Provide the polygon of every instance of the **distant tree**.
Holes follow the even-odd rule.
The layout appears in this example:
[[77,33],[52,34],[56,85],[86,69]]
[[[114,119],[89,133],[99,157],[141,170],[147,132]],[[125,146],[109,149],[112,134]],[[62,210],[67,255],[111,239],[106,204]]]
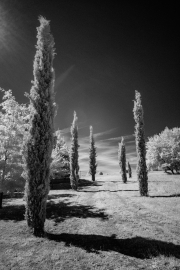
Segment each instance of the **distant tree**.
[[11,90],[6,91],[0,88],[0,90],[3,94],[2,98],[3,102],[0,105],[1,109],[0,116],[0,189],[4,192],[10,191],[14,191],[15,188],[19,189],[23,189],[24,185],[24,181],[21,175],[23,171],[23,157],[22,159],[23,141],[26,136],[29,126],[29,107],[25,104],[19,104],[15,99],[13,95]]
[[69,150],[64,139],[64,137],[63,139],[59,130],[57,130],[56,133],[56,145],[52,152],[52,158],[51,167],[51,177],[54,178],[59,178],[63,177],[71,175],[70,174],[70,163]]
[[50,26],[49,21],[42,17],[39,18],[40,24],[38,28],[36,52],[34,63],[34,78],[33,85],[30,92],[31,119],[29,136],[25,144],[24,155],[26,166],[26,182],[25,189],[26,211],[26,218],[28,226],[32,229],[34,236],[44,236],[44,224],[46,216],[46,204],[49,188],[50,167],[52,150],[54,146],[54,118],[56,110],[54,87],[54,71],[53,67],[54,51],[54,39],[50,32]]
[[77,117],[76,112],[74,112],[74,117],[73,122],[71,128],[71,133],[72,137],[71,139],[70,156],[70,181],[72,189],[77,190],[78,188],[79,175],[78,174],[79,170],[78,157],[78,146],[79,148],[78,141],[78,129],[77,122],[78,118]]
[[119,149],[118,154],[120,169],[121,174],[122,178],[122,180],[125,184],[127,182],[126,167],[126,151],[124,142],[124,138],[122,137],[121,143],[119,143]]
[[136,147],[138,161],[137,166],[137,178],[138,176],[140,195],[143,196],[148,196],[148,176],[146,162],[146,151],[144,129],[143,110],[143,108],[141,102],[141,96],[139,92],[137,91],[135,91],[135,97],[133,113],[134,113],[134,119],[136,123],[135,127]]
[[92,181],[95,181],[95,177],[97,165],[96,160],[96,150],[95,143],[93,135],[93,128],[94,127],[90,126],[90,141],[89,156],[89,172],[92,177]]
[[131,167],[129,161],[128,163],[128,168],[129,178],[133,177],[132,176],[132,172]]
[[162,131],[159,135],[155,135],[153,136],[148,138],[148,142],[146,143],[147,153],[147,165],[149,170],[152,169],[154,170],[160,168],[158,167],[162,167],[165,171],[170,170],[174,175],[174,169],[177,173],[180,169],[180,128],[176,128],[170,129],[166,127],[164,131]]

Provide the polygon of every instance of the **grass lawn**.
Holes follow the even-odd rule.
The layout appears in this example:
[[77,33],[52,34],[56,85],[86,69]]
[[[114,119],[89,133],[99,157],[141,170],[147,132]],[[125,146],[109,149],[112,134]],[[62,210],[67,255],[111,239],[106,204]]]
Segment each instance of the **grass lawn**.
[[90,177],[86,177],[86,180],[81,180],[81,185],[78,193],[70,189],[50,190],[47,206],[47,217],[45,225],[46,238],[36,238],[28,231],[24,217],[24,213],[25,209],[23,199],[3,199],[3,209],[0,209],[0,269],[22,270],[29,269],[43,270],[48,269],[77,270],[81,269],[86,270],[94,269],[109,270],[155,269],[170,270],[180,269],[180,175],[168,175],[163,172],[151,172],[149,175],[149,197],[140,197],[135,172],[133,177],[124,185],[120,180],[120,175],[106,175],[98,176],[95,183],[90,182]]

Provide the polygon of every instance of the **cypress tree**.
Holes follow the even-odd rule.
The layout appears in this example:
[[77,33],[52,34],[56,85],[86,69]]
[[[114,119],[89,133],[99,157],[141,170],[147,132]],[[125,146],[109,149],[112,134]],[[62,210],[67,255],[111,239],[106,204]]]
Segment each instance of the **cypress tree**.
[[129,161],[128,163],[128,168],[129,178],[133,177],[132,176],[132,172],[131,167]]
[[122,177],[122,181],[125,183],[127,182],[126,169],[126,151],[124,142],[124,138],[122,137],[121,143],[119,143],[119,148],[118,155],[120,168],[120,172]]
[[49,190],[50,165],[51,159],[51,155],[54,144],[54,119],[56,108],[54,97],[55,99],[54,86],[54,72],[53,68],[54,50],[54,39],[50,32],[50,22],[41,16],[39,19],[40,25],[37,29],[37,43],[34,64],[34,78],[33,85],[30,92],[31,120],[29,135],[25,144],[24,154],[26,169],[25,173],[26,179],[25,192],[26,208],[26,212],[25,216],[27,221],[28,226],[32,229],[34,235],[42,237],[44,234],[44,226],[46,215],[46,203]]
[[79,175],[78,174],[79,170],[78,157],[78,146],[79,148],[78,141],[78,129],[77,122],[78,118],[77,117],[76,112],[74,112],[74,117],[73,122],[71,128],[71,135],[72,135],[70,151],[70,181],[72,189],[77,190],[78,188]]
[[89,152],[90,150],[89,155],[89,172],[91,176],[92,174],[92,181],[95,181],[95,177],[97,165],[96,160],[96,150],[95,143],[93,135],[93,128],[94,127],[90,126],[90,145]]
[[140,196],[148,196],[148,176],[146,162],[146,153],[145,140],[144,127],[143,112],[143,108],[141,102],[141,94],[137,91],[135,91],[135,97],[133,113],[134,113],[134,118],[136,123],[135,127],[136,147],[138,161],[137,166],[137,176],[139,183]]

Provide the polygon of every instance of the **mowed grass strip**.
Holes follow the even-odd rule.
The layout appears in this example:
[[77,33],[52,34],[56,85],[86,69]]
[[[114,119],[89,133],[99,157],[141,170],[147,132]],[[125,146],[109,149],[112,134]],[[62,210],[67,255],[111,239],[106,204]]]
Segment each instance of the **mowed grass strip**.
[[149,197],[144,198],[139,196],[138,187],[135,172],[133,177],[125,184],[121,183],[120,175],[107,175],[97,177],[97,181],[93,184],[88,177],[81,181],[80,188],[77,193],[69,188],[50,191],[47,204],[47,217],[45,227],[46,234],[45,238],[37,238],[33,236],[27,228],[24,218],[25,207],[23,199],[7,199],[3,200],[3,207],[0,211],[0,269],[79,269],[169,269],[180,269],[180,236],[179,232],[180,224],[180,175],[167,175],[162,172],[153,172],[149,174]]

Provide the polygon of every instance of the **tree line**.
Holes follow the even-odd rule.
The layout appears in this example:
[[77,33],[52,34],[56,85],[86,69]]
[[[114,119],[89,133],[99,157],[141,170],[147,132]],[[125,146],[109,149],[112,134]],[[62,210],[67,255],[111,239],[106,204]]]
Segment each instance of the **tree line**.
[[[74,190],[78,190],[79,174],[78,151],[78,129],[76,112],[74,112],[74,117],[71,128],[71,143],[69,152],[64,140],[61,137],[59,131],[55,132],[54,123],[54,118],[56,114],[57,108],[55,101],[55,94],[54,89],[55,75],[53,67],[53,62],[55,54],[54,43],[54,39],[50,31],[50,22],[44,18],[39,17],[40,25],[37,29],[37,41],[33,72],[34,78],[30,93],[25,95],[29,98],[29,104],[18,104],[12,94],[11,90],[7,91],[1,90],[4,92],[3,101],[1,104],[3,112],[0,113],[0,133],[1,139],[0,143],[1,151],[1,159],[0,163],[1,175],[1,185],[7,179],[17,172],[21,173],[26,182],[25,184],[26,218],[28,227],[30,228],[35,236],[44,236],[44,224],[46,217],[46,203],[50,184],[51,171],[57,172],[57,165],[59,161],[62,163],[61,170],[70,169],[70,180],[71,186]],[[137,155],[137,177],[141,196],[148,196],[148,169],[146,163],[146,149],[144,127],[143,110],[140,93],[135,90],[135,98],[133,111],[135,123],[135,136]],[[95,181],[95,177],[97,165],[96,158],[96,150],[92,127],[90,127],[89,167],[89,172],[92,176],[92,180]],[[124,139],[122,138],[118,152],[119,162],[123,182],[127,183],[126,168],[126,157]],[[169,162],[167,155],[163,153],[161,159]],[[157,159],[160,162],[159,156],[154,155],[151,164]],[[130,164],[128,163],[129,178],[132,174]],[[150,142],[147,146],[152,145],[153,138]],[[149,160],[151,155],[148,154]]]

